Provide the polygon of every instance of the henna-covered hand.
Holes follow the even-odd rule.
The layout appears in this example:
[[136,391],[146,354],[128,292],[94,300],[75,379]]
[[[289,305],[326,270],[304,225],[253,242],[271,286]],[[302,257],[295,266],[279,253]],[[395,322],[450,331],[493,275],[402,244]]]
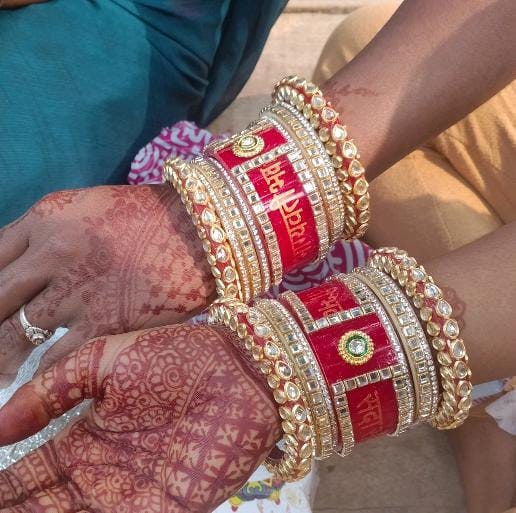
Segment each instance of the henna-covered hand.
[[193,311],[205,306],[214,293],[214,283],[193,226],[176,193],[167,185],[148,186],[112,186],[54,193],[44,198],[19,220],[0,231],[0,388],[11,382],[18,367],[32,347],[26,340],[16,312],[25,302],[27,317],[33,325],[52,330],[59,326],[66,326],[71,330],[47,355],[42,365],[47,367],[72,350],[82,341],[94,337],[180,322]]
[[231,335],[219,328],[179,325],[95,340],[85,345],[22,388],[0,412],[0,445],[11,443],[36,431],[85,398],[95,398],[85,415],[47,444],[0,474],[0,513],[72,513],[80,511],[100,513],[147,513],[208,512],[241,487],[252,472],[271,450],[280,433],[280,425],[272,399],[265,391],[265,387],[251,375],[228,341]]

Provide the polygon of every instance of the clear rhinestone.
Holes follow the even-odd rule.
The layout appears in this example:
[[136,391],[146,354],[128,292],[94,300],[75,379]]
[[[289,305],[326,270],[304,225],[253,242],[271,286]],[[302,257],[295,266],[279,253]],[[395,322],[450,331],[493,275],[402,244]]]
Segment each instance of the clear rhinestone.
[[353,160],[350,165],[348,169],[349,173],[351,176],[356,178],[362,176],[364,172],[364,168],[358,160]]
[[355,183],[353,187],[353,192],[357,195],[362,195],[366,193],[368,189],[368,183],[365,179],[361,178],[360,177]]
[[450,343],[450,351],[453,357],[457,359],[459,359],[463,358],[466,354],[465,346],[462,340],[457,340]]
[[462,381],[458,383],[456,390],[457,394],[461,397],[465,397],[469,395],[471,393],[472,387],[471,383],[466,381]]
[[440,325],[430,320],[427,324],[427,332],[430,336],[435,337],[440,334],[441,329]]
[[274,398],[275,400],[278,404],[282,404],[286,402],[287,398],[284,391],[280,389],[275,389],[273,393]]
[[350,141],[346,141],[343,146],[343,153],[346,158],[351,159],[355,157],[357,153],[357,149],[355,145],[355,144]]
[[236,273],[234,269],[231,267],[226,267],[223,273],[223,277],[224,281],[229,282],[230,282],[234,281],[236,277]]
[[435,284],[431,283],[426,283],[425,285],[425,289],[424,289],[426,297],[436,299],[440,297],[441,293],[441,291]]
[[433,311],[432,310],[431,308],[426,307],[422,307],[420,311],[420,314],[421,318],[423,321],[427,321],[431,320]]
[[445,323],[443,329],[443,331],[446,335],[447,336],[452,339],[457,338],[459,334],[459,327],[457,322],[453,319],[448,319]]
[[413,280],[418,281],[423,281],[426,277],[426,273],[420,269],[418,268],[414,268],[411,272]]
[[215,255],[217,260],[220,262],[225,262],[228,260],[229,256],[228,252],[224,246],[219,246],[216,251]]
[[290,400],[295,401],[299,399],[300,397],[300,392],[299,388],[293,383],[289,382],[285,385],[285,391],[286,395]]
[[257,311],[253,308],[251,308],[248,313],[247,315],[247,319],[250,324],[253,325],[257,324],[259,322],[260,318],[260,317]]
[[438,351],[441,351],[445,349],[446,347],[446,343],[444,339],[436,337],[432,339],[432,347]]
[[325,127],[320,128],[320,129],[318,133],[319,137],[322,142],[326,142],[328,141],[330,137],[330,133],[328,129]]
[[439,315],[443,317],[448,317],[452,315],[452,308],[450,304],[446,301],[441,299],[437,302],[436,309],[436,310]]
[[337,118],[337,114],[336,111],[329,107],[324,107],[321,113],[321,116],[323,120],[327,122],[331,122],[335,120]]
[[291,378],[293,373],[291,367],[286,363],[282,361],[278,361],[276,364],[276,371],[281,378],[285,379],[289,379]]
[[269,386],[269,387],[274,389],[278,387],[280,383],[281,382],[279,377],[277,375],[273,374],[269,374],[267,377],[267,382]]
[[310,102],[312,106],[315,110],[321,110],[326,104],[323,97],[321,95],[315,94]]
[[468,368],[465,362],[461,361],[457,361],[454,365],[454,373],[457,378],[462,379],[466,378],[468,375]]
[[216,217],[213,211],[209,209],[204,209],[201,215],[201,219],[204,224],[210,225],[214,223],[216,219]]
[[264,348],[264,352],[268,357],[272,358],[276,358],[280,356],[280,351],[279,347],[275,344],[271,342],[267,342]]
[[256,334],[260,337],[266,337],[270,336],[271,332],[271,330],[268,326],[258,324],[260,325],[256,325],[254,329]]
[[193,191],[197,185],[197,181],[193,178],[192,177],[188,177],[185,182],[184,186],[187,191]]
[[294,417],[297,422],[302,423],[306,421],[307,419],[307,414],[306,410],[302,407],[298,405],[295,405],[292,411]]
[[[437,359],[440,364],[446,366],[450,366],[452,363],[451,357],[448,353],[441,351],[439,351],[437,355]],[[456,362],[459,363],[461,362]]]
[[212,226],[210,231],[210,235],[213,241],[220,243],[224,242],[224,241],[226,237],[225,232],[218,226]]
[[353,338],[348,344],[348,348],[350,352],[353,356],[362,356],[367,350],[367,341],[362,338]]
[[196,190],[193,195],[193,199],[195,203],[203,205],[207,203],[208,199],[208,198],[205,192],[201,190]]
[[346,128],[343,126],[337,123],[332,128],[332,138],[336,141],[342,141],[346,138],[347,134]]

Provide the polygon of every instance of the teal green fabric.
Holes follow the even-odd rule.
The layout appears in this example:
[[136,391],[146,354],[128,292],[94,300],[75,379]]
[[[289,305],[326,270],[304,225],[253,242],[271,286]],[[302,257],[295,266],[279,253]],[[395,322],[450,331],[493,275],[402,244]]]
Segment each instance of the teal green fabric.
[[125,182],[132,156],[164,127],[182,119],[193,120],[202,126],[214,119],[236,96],[253,70],[271,27],[283,8],[286,0],[63,0],[52,0],[13,11],[0,11],[0,166],[2,181],[0,192],[0,226],[14,219],[45,194],[59,189]]

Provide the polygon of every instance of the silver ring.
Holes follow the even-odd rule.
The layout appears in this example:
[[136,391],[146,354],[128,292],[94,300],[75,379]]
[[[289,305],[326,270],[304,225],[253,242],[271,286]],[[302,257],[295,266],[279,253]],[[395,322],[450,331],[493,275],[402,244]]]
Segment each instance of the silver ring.
[[26,339],[34,345],[38,346],[42,344],[52,337],[53,331],[43,329],[36,326],[31,325],[26,316],[25,311],[25,305],[23,305],[19,312],[19,317],[21,325],[25,333]]

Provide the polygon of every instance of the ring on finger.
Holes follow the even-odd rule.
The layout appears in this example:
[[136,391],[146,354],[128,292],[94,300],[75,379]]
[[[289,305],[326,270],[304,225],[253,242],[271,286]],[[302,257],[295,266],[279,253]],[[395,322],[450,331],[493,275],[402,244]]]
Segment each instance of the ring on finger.
[[21,325],[24,331],[26,337],[29,342],[36,346],[38,346],[42,344],[52,337],[55,332],[48,330],[32,325],[28,320],[25,311],[25,304],[20,309],[19,313],[19,317]]

